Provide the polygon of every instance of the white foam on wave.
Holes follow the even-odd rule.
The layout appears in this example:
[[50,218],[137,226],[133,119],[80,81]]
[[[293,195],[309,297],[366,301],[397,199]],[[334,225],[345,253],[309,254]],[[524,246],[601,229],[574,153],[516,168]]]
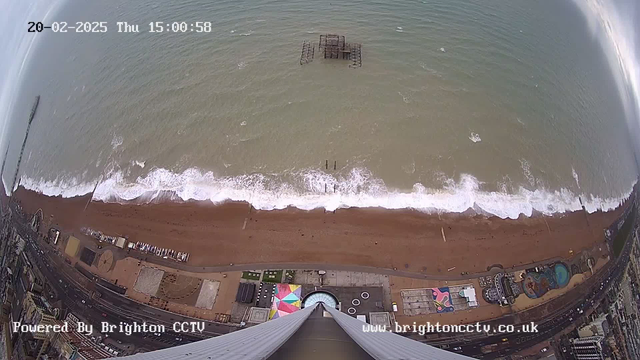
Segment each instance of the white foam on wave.
[[536,185],[536,180],[534,176],[532,174],[530,169],[530,165],[526,159],[520,159],[521,166],[523,173],[523,174],[529,183],[532,187]]
[[469,138],[472,142],[476,143],[481,141],[479,134],[472,132],[471,133],[469,137]]
[[114,134],[111,143],[113,151],[114,150],[118,147],[123,144],[123,137],[118,135]]
[[[578,188],[580,189],[579,178],[577,173],[573,166],[572,167],[572,175],[575,181]],[[605,181],[606,183],[606,180]]]
[[[479,213],[493,215],[503,218],[517,218],[522,214],[529,217],[536,211],[547,215],[582,209],[578,197],[568,189],[552,190],[528,190],[521,186],[512,193],[485,191],[481,190],[482,183],[471,175],[463,174],[458,181],[443,177],[441,189],[428,188],[417,182],[409,192],[402,192],[387,187],[383,180],[375,177],[367,169],[355,168],[342,177],[316,170],[304,170],[282,175],[253,174],[229,177],[217,177],[213,173],[191,168],[179,173],[157,168],[131,182],[125,180],[123,173],[118,171],[110,174],[98,186],[94,194],[94,199],[110,202],[135,201],[150,202],[168,192],[183,200],[211,201],[217,203],[231,200],[249,202],[256,208],[262,210],[284,209],[290,206],[305,210],[324,208],[330,211],[341,208],[358,207],[380,207],[390,209],[402,209],[411,208],[426,212],[440,212],[461,213],[471,209]],[[74,179],[57,179],[53,181],[38,181],[23,177],[22,184],[27,188],[50,196],[59,195],[70,197],[86,194],[92,191],[95,182],[82,183]],[[586,209],[590,212],[599,210],[608,211],[617,208],[631,194],[631,190],[614,198],[604,199],[596,196],[581,194]]]
[[66,198],[78,196],[90,193],[95,185],[95,181],[93,186],[87,182],[81,182],[74,178],[66,179],[68,178],[58,178],[52,181],[34,180],[25,176],[21,176],[20,185],[27,189],[33,190],[48,196],[61,196]]

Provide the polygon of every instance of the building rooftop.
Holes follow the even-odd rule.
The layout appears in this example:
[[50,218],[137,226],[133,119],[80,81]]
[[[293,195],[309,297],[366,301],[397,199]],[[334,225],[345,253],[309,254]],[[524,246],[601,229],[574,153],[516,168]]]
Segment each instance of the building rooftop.
[[468,303],[470,307],[477,307],[478,305],[475,288],[471,286],[469,286],[462,289],[460,295],[466,298]]
[[391,325],[391,318],[389,313],[387,312],[372,312],[370,313],[369,314],[369,324],[370,324],[374,326],[383,326],[390,327]]
[[32,293],[29,293],[29,295],[32,300],[37,308],[43,313],[47,315],[52,315],[52,314],[48,309],[45,303],[40,296],[37,295]]
[[76,331],[72,331],[74,332],[65,333],[68,338],[70,343],[77,348],[79,354],[83,356],[87,359],[103,359],[115,356],[85,335],[80,333]]
[[368,317],[369,313],[383,311],[383,296],[382,287],[375,287],[371,286],[363,287],[357,287],[351,286],[347,287],[337,286],[324,286],[302,285],[302,296],[304,300],[309,295],[317,291],[322,291],[327,292],[334,296],[339,302],[341,311],[355,317],[357,315],[365,315]]
[[353,341],[353,340],[330,316],[325,318],[322,306],[315,308],[313,312],[294,334],[268,359],[273,360],[297,359],[320,360],[329,359],[370,360],[373,358]]
[[349,359],[410,359],[439,360],[470,359],[465,356],[444,350],[388,332],[363,332],[364,323],[335,309],[318,303],[312,306],[283,317],[227,334],[181,346],[133,355],[125,358],[140,360],[167,360],[171,359],[194,360],[217,359],[251,359],[255,358],[268,359],[330,359],[334,360]]
[[248,318],[247,321],[249,323],[262,323],[268,320],[269,316],[269,309],[267,308],[252,307],[249,312]]

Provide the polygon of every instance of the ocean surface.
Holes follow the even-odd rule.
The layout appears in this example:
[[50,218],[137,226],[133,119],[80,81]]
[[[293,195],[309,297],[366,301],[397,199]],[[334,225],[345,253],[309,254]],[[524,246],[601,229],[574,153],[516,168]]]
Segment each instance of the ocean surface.
[[[107,33],[53,33],[50,29],[19,42],[28,46],[13,98],[0,103],[10,110],[2,147],[10,146],[3,181],[10,187],[33,98],[41,94],[40,105],[29,136],[20,171],[21,185],[51,195],[73,196],[90,192],[98,184],[94,198],[109,201],[129,200],[150,201],[165,189],[186,200],[246,200],[262,210],[294,206],[302,209],[356,207],[414,208],[426,211],[461,212],[469,209],[510,219],[539,212],[548,214],[580,209],[580,196],[589,211],[613,209],[628,195],[638,175],[633,147],[637,136],[637,52],[628,34],[627,20],[598,1],[502,1],[459,0],[439,1],[256,1],[154,0],[95,2],[72,0],[55,3],[42,1],[40,15],[48,26],[51,22],[106,21]],[[315,41],[324,33],[336,33],[363,45],[362,68],[351,69],[347,60],[322,59],[317,48],[314,62],[299,65],[302,41]],[[211,32],[149,33],[149,23],[160,21],[165,24],[211,22]],[[118,33],[117,20],[139,25],[140,33]]]

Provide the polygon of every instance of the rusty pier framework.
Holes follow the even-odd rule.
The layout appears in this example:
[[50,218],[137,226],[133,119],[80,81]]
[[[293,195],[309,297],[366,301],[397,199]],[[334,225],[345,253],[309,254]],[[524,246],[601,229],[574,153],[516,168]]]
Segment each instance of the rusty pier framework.
[[[318,51],[326,59],[337,59],[350,60],[350,68],[358,68],[362,66],[362,45],[359,43],[347,43],[345,37],[345,36],[334,34],[324,34],[319,36]],[[300,61],[301,65],[307,64],[313,61],[315,54],[315,44],[305,40],[302,45],[302,51]]]
[[300,61],[300,65],[308,64],[309,62],[313,61],[313,60],[315,53],[315,45],[309,41],[305,40],[302,45],[302,51]]

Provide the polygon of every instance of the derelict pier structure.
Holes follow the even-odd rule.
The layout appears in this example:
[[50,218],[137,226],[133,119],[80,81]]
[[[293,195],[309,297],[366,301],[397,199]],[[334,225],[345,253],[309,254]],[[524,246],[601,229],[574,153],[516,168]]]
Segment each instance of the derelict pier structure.
[[[325,34],[319,36],[318,52],[322,54],[325,59],[339,59],[350,60],[351,64],[348,66],[351,68],[357,68],[362,66],[362,45],[359,43],[347,43],[345,37],[345,36],[334,34]],[[302,45],[302,51],[300,61],[301,65],[307,64],[313,61],[315,54],[315,44],[305,40]]]

